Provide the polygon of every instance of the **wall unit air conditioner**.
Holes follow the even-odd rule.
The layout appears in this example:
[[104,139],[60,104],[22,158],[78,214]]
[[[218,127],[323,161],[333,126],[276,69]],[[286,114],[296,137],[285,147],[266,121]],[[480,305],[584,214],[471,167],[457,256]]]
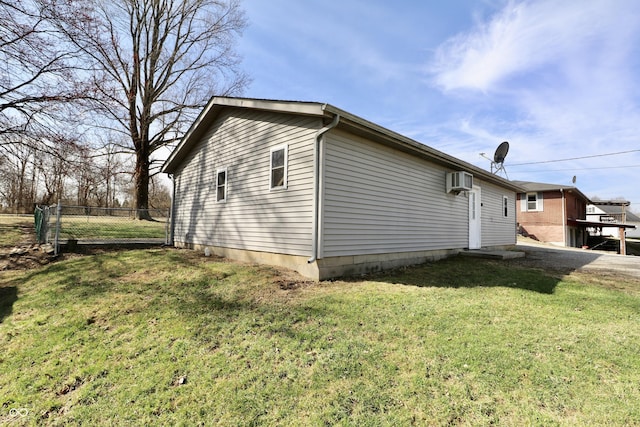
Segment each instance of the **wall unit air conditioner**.
[[447,193],[455,192],[456,194],[462,191],[470,191],[473,186],[473,175],[467,172],[460,171],[453,172],[447,173],[446,180],[446,189]]

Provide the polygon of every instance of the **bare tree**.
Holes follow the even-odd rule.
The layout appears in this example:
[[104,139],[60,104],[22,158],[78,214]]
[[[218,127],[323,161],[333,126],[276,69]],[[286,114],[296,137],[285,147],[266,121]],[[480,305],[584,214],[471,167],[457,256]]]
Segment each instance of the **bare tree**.
[[76,203],[80,206],[89,206],[92,202],[98,190],[100,180],[96,173],[97,166],[94,161],[94,158],[89,155],[89,150],[86,146],[79,147],[74,154],[76,158],[74,160],[75,166],[73,172],[73,177],[75,181],[77,194]]
[[149,219],[149,181],[153,171],[153,154],[160,148],[175,141],[201,109],[214,94],[233,94],[241,92],[247,83],[247,77],[238,69],[239,59],[233,50],[235,39],[247,24],[238,0],[115,0],[108,2],[93,0],[78,2],[71,0],[39,0],[49,4],[50,17],[73,45],[84,53],[91,63],[92,80],[99,95],[95,100],[98,104],[103,126],[113,123],[112,129],[127,134],[129,142],[128,149],[135,154],[135,207],[141,210],[140,219]]
[[69,186],[69,178],[75,169],[74,154],[77,148],[72,144],[61,144],[55,153],[41,153],[38,157],[38,164],[39,172],[42,177],[43,185],[43,194],[40,195],[40,202],[44,204],[49,205],[66,199],[66,192]]
[[156,175],[151,178],[150,183],[150,207],[156,209],[169,209],[171,205],[171,194],[170,190],[167,185],[161,182],[158,175]]
[[58,157],[61,150],[60,144],[66,144],[70,141],[63,135],[74,135],[78,133],[67,129],[76,125],[75,117],[66,108],[80,98],[91,96],[90,87],[77,78],[77,61],[80,51],[72,45],[64,43],[65,39],[48,20],[38,0],[0,0],[0,157],[4,157],[4,172],[12,168],[15,174],[6,175],[0,184],[4,200],[16,211],[23,212],[31,209],[38,198],[37,187],[40,182],[43,157],[50,154]]
[[35,190],[35,150],[27,144],[16,144],[6,147],[0,154],[0,167],[0,195],[5,201],[8,207],[12,207],[15,213],[25,213],[31,210],[36,197]]
[[[37,144],[41,142],[40,138],[34,137],[34,133],[50,126],[56,120],[51,117],[56,114],[61,105],[74,101],[87,94],[87,88],[79,84],[75,76],[76,68],[77,50],[71,45],[64,45],[54,27],[49,24],[36,0],[0,0],[0,61],[2,72],[0,72],[0,150],[9,145],[26,143]],[[32,138],[22,138],[25,134]]]
[[118,155],[118,149],[115,143],[108,143],[103,145],[104,154],[101,158],[102,162],[98,170],[99,176],[104,183],[103,194],[104,203],[105,207],[115,207],[116,195],[116,188],[118,184],[118,177],[124,173],[124,163]]

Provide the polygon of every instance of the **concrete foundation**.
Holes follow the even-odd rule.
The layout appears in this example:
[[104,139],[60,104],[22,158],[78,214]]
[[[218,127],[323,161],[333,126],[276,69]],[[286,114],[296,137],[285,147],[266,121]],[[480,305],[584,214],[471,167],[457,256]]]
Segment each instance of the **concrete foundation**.
[[[434,261],[458,254],[464,249],[453,249],[392,253],[333,257],[320,259],[308,264],[308,257],[228,248],[202,245],[184,244],[177,242],[174,246],[204,251],[207,247],[211,253],[219,256],[245,262],[278,266],[294,270],[304,276],[314,280],[322,280],[346,276],[354,276],[382,271],[405,266],[421,264],[428,261]],[[491,249],[508,249],[505,245]]]

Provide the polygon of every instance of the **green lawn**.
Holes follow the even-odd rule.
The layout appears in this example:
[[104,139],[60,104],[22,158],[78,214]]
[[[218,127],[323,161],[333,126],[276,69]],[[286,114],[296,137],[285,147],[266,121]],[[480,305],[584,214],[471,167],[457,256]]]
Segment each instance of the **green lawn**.
[[1,215],[0,218],[0,247],[4,246],[9,247],[23,243],[35,242],[34,220],[33,216]]
[[162,249],[114,252],[72,257],[33,271],[0,271],[0,424],[15,425],[338,425],[361,426],[435,425],[640,425],[640,286],[637,282],[573,274],[561,277],[521,267],[515,262],[491,261],[458,257],[360,280],[311,283],[268,267],[257,267],[205,257],[194,251]]
[[[165,239],[167,224],[165,219],[153,221],[143,221],[127,217],[109,216],[95,216],[67,215],[62,217],[59,238],[63,240],[71,239],[88,240],[133,239]],[[33,216],[24,216],[2,215],[0,219],[0,247],[9,247],[25,243],[32,243],[36,240]],[[56,233],[55,218],[50,221],[51,229],[49,233],[52,242]]]
[[[165,238],[166,234],[166,221],[147,221],[124,217],[94,216],[69,216],[63,216],[61,221],[60,236],[61,239],[67,239],[72,238],[80,240],[87,239],[105,239],[146,238]],[[54,235],[55,229],[50,232]]]

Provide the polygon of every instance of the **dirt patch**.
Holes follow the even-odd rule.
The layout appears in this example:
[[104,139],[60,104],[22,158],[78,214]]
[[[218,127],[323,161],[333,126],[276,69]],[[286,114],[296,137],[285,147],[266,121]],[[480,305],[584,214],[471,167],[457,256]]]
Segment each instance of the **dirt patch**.
[[11,270],[26,270],[36,268],[48,264],[57,258],[53,253],[53,248],[49,245],[44,245],[32,244],[17,246],[12,248],[0,247],[0,271]]
[[39,267],[48,264],[55,258],[53,255],[53,248],[49,245],[40,245],[35,242],[35,228],[32,222],[30,222],[23,218],[18,218],[17,220],[5,223],[0,223],[0,234],[7,238],[0,242],[0,271],[11,270],[25,270]]
[[317,283],[310,280],[306,280],[303,276],[294,277],[293,274],[288,273],[284,276],[277,277],[273,280],[278,286],[282,290],[294,290],[299,289],[305,287],[316,285]]

